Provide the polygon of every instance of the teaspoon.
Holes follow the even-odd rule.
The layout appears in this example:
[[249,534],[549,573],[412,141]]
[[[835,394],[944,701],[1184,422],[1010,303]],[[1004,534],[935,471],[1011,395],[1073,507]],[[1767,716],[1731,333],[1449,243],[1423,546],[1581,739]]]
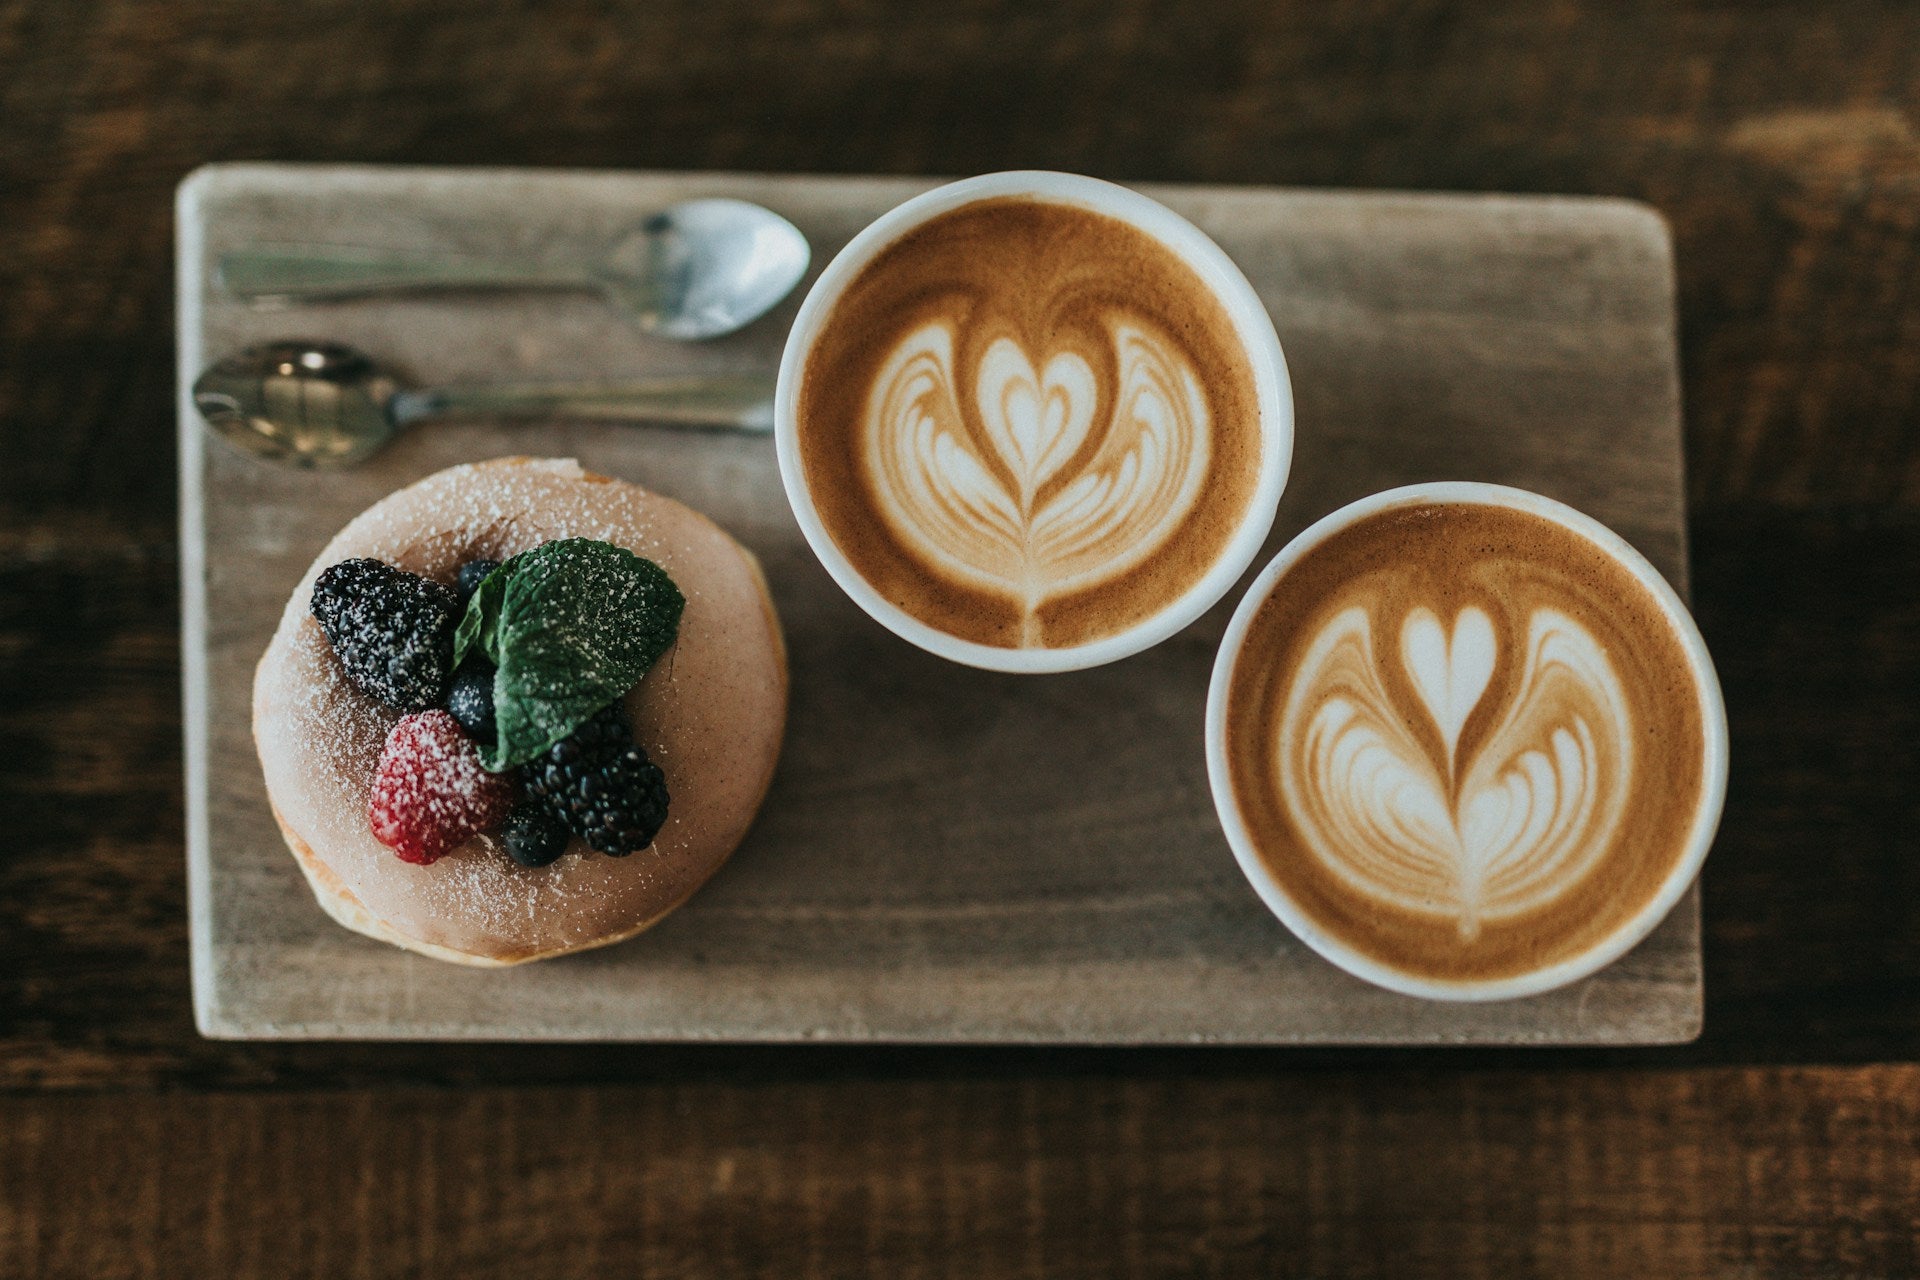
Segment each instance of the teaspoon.
[[408,425],[442,415],[542,416],[547,415],[763,432],[772,430],[774,379],[766,374],[703,374],[602,382],[497,384],[413,389],[361,351],[335,343],[282,341],[246,349],[209,367],[193,384],[193,402],[211,427],[228,441],[262,459],[305,468],[341,468],[363,461]]
[[805,236],[785,218],[761,206],[733,199],[700,199],[675,204],[651,216],[592,260],[572,264],[530,257],[435,259],[388,256],[329,246],[265,246],[224,253],[217,264],[220,283],[230,293],[244,298],[286,300],[347,298],[392,291],[530,289],[596,291],[646,332],[678,340],[704,340],[734,332],[764,314],[788,295],[806,272],[811,252]]

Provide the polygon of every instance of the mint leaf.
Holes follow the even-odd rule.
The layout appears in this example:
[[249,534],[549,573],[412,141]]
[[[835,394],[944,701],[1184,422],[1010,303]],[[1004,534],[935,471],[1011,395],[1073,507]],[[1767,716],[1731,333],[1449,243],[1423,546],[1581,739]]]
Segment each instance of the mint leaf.
[[456,664],[477,648],[496,664],[495,689],[496,745],[481,750],[484,766],[498,772],[538,757],[598,711],[626,693],[674,642],[685,598],[660,566],[606,542],[576,538],[547,543],[514,557],[488,576],[470,601],[454,638]]
[[453,665],[457,669],[470,653],[476,649],[497,666],[499,662],[497,651],[497,622],[507,583],[502,566],[484,578],[470,599],[455,634]]

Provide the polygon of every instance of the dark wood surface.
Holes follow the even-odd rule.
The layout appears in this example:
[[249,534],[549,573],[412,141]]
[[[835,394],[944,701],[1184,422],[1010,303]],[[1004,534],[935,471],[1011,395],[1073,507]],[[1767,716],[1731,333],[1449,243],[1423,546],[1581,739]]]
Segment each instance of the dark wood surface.
[[1920,1067],[1622,1072],[1575,1071],[1298,1073],[1262,1071],[1203,1079],[924,1078],[797,1085],[684,1080],[634,1088],[262,1094],[47,1096],[15,1104],[0,1137],[0,1255],[29,1275],[347,1278],[426,1275],[875,1277],[1244,1276],[1890,1276],[1914,1271],[1913,1208],[1920,1195],[1911,1137],[1920,1120]]
[[[0,3],[0,815],[0,1275],[60,1275],[1033,1274],[1902,1275],[1918,1268],[1920,967],[1920,10],[1906,3],[1077,3],[700,0],[644,6],[409,3],[208,4]],[[243,158],[944,173],[1041,164],[1130,179],[1622,194],[1653,202],[1677,236],[1697,611],[1726,683],[1735,759],[1726,819],[1705,879],[1707,1034],[1693,1047],[1633,1053],[1096,1052],[224,1045],[199,1041],[188,1017],[178,735],[169,248],[171,187],[201,161]]]

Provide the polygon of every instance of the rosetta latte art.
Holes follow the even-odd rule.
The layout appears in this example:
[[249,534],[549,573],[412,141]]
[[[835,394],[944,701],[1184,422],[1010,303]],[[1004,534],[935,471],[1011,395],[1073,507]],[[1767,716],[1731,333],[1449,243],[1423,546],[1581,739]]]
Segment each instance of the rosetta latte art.
[[[1628,698],[1603,648],[1581,624],[1553,608],[1535,607],[1528,623],[1511,696],[1462,757],[1462,731],[1492,686],[1501,640],[1488,613],[1470,605],[1455,615],[1450,635],[1434,611],[1415,607],[1402,621],[1397,659],[1421,706],[1406,708],[1385,677],[1368,609],[1355,605],[1341,610],[1315,635],[1290,687],[1279,726],[1278,781],[1308,848],[1336,877],[1361,896],[1409,912],[1452,920],[1464,940],[1478,936],[1483,923],[1535,912],[1576,884],[1604,856],[1620,828],[1629,792],[1634,742]],[[1435,733],[1417,731],[1424,717]]]
[[865,414],[865,453],[879,509],[905,544],[943,575],[1013,599],[1025,612],[1024,644],[1037,643],[1037,611],[1048,601],[1113,580],[1155,554],[1179,531],[1206,479],[1210,448],[1208,403],[1194,372],[1174,347],[1141,323],[1112,322],[1116,385],[1104,396],[1089,362],[1071,351],[1052,354],[1039,363],[1011,337],[990,342],[973,370],[955,369],[955,333],[942,321],[913,330],[895,347],[874,383]]

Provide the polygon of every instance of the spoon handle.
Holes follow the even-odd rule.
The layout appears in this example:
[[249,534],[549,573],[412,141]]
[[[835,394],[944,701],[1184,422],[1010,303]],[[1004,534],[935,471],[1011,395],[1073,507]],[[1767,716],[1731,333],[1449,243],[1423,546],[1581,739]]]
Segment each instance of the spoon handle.
[[503,259],[426,259],[375,255],[356,250],[321,246],[288,246],[240,250],[221,255],[218,266],[220,284],[231,294],[246,298],[343,298],[378,292],[473,288],[591,288],[595,282],[584,272],[532,261]]
[[402,391],[390,400],[387,412],[397,428],[425,418],[456,414],[508,416],[553,416],[764,432],[772,431],[775,380],[765,373],[674,376],[625,381],[554,384],[498,384]]

